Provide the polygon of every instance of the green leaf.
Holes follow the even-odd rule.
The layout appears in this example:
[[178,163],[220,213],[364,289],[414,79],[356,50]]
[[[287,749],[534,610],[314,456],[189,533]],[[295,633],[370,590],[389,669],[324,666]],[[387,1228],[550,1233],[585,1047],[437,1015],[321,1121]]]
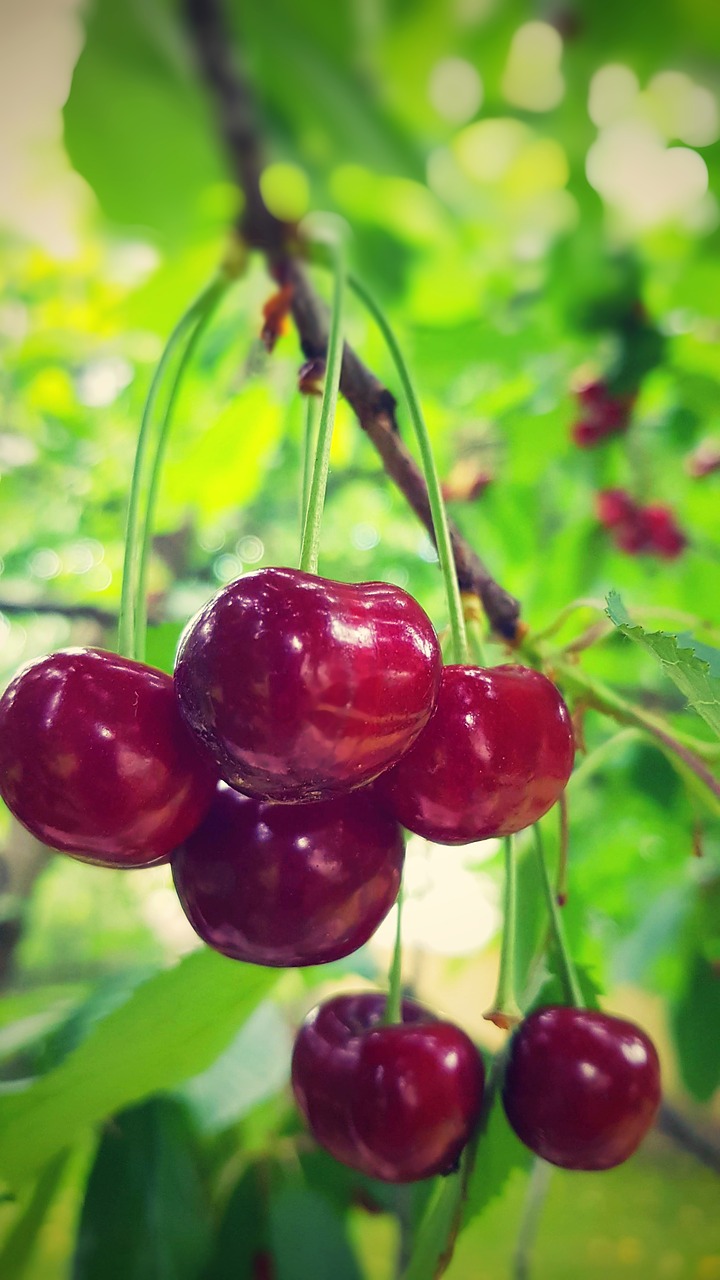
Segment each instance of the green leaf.
[[0,1175],[11,1184],[19,1183],[43,1165],[56,1153],[76,1140],[78,1134],[120,1109],[160,1090],[168,1089],[209,1066],[225,1048],[235,1032],[276,980],[274,971],[231,961],[207,949],[191,954],[173,968],[149,979],[120,1007],[95,1024],[87,1038],[56,1067],[20,1093],[0,1099]]
[[528,1170],[532,1160],[532,1153],[521,1144],[506,1120],[499,1089],[494,1096],[486,1127],[480,1138],[476,1160],[469,1183],[461,1225],[462,1229],[480,1215],[489,1203],[502,1192],[511,1174],[516,1170]]
[[128,227],[145,229],[178,246],[197,235],[200,197],[204,187],[222,180],[222,168],[212,140],[211,125],[200,84],[170,5],[164,0],[137,0],[119,5],[113,0],[95,0],[86,16],[86,41],[74,72],[71,90],[64,112],[65,142],[71,162],[92,188],[104,212],[111,221]]
[[156,1098],[114,1117],[103,1135],[88,1182],[81,1216],[72,1273],[73,1280],[188,1280],[195,1280],[209,1252],[211,1235],[209,1209],[203,1188],[191,1131],[183,1107],[169,1098]]
[[255,1106],[283,1088],[289,1080],[292,1040],[287,1023],[272,1001],[266,1001],[255,1009],[229,1047],[205,1072],[186,1083],[181,1094],[189,1104],[198,1125],[204,1133],[216,1132],[240,1119]]
[[232,1191],[217,1234],[210,1264],[203,1273],[202,1280],[237,1280],[254,1275],[258,1256],[269,1256],[270,1250],[268,1203],[271,1181],[275,1171],[264,1161],[249,1165]]
[[673,1025],[681,1072],[684,1083],[696,1099],[706,1103],[720,1084],[720,1036],[717,1031],[720,1026],[720,975],[704,956],[696,955],[690,967],[686,988],[674,1011]]
[[356,1280],[363,1280],[362,1272],[349,1242],[343,1220],[320,1194],[303,1187],[286,1186],[270,1202],[270,1237],[278,1280]]
[[22,1280],[32,1259],[38,1236],[56,1196],[60,1189],[68,1158],[68,1152],[63,1152],[51,1161],[41,1173],[30,1198],[20,1217],[15,1221],[0,1250],[0,1274],[4,1280]]
[[[685,633],[682,637],[668,632],[648,632],[640,625],[632,622],[618,593],[610,592],[607,598],[607,613],[614,625],[624,634],[638,643],[660,662],[665,672],[685,695],[691,705],[720,737],[720,677],[717,673],[720,656],[718,651],[699,643]],[[708,653],[712,658],[712,665],[708,658]]]

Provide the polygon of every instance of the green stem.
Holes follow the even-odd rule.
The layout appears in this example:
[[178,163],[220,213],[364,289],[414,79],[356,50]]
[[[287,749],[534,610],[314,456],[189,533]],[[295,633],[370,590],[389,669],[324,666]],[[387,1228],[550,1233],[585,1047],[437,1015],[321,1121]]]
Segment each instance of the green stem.
[[447,516],[429,434],[410,372],[396,337],[382,309],[362,283],[352,275],[348,275],[348,282],[352,290],[370,313],[380,329],[393,360],[404,391],[417,439],[428,492],[428,497],[439,560],[446,588],[454,660],[458,663],[468,663],[468,644],[462,605],[454,559]]
[[327,350],[326,369],[316,447],[302,536],[299,568],[305,572],[317,573],[321,521],[327,482],[331,441],[338,396],[343,354],[342,323],[346,279],[344,246],[339,235],[327,244],[333,265],[334,282]]
[[317,447],[318,405],[316,396],[309,394],[307,398],[302,447],[303,461],[301,499],[301,536],[306,522],[313,462]]
[[542,836],[539,825],[536,823],[533,829],[535,847],[549,914],[552,933],[556,945],[561,972],[560,975],[567,1002],[581,1009],[585,1005],[574,964],[570,955],[554,890],[551,883],[543,848]]
[[392,958],[389,973],[389,985],[388,996],[383,1020],[386,1025],[398,1023],[402,1021],[401,1007],[402,1003],[402,982],[401,978],[402,962],[402,886],[397,899],[397,910],[396,931]]
[[203,305],[177,366],[169,391],[165,410],[159,428],[148,487],[144,521],[141,538],[141,554],[136,611],[136,627],[135,640],[136,656],[140,659],[144,657],[145,637],[147,622],[147,578],[150,546],[160,478],[165,452],[175,408],[186,373],[200,342],[228,287],[230,282],[220,277],[205,293]]
[[152,440],[153,414],[164,375],[187,330],[201,317],[210,297],[214,297],[219,281],[213,280],[182,316],[172,331],[153,375],[143,410],[131,481],[127,518],[120,613],[118,628],[118,650],[122,655],[137,658],[138,615],[144,568],[145,546],[148,524],[142,513],[142,497]]
[[504,914],[499,973],[497,989],[493,1006],[483,1017],[505,1030],[511,1027],[521,1020],[521,1013],[516,997],[515,964],[517,917],[517,882],[516,865],[512,836],[508,836],[503,839],[505,870],[503,916]]

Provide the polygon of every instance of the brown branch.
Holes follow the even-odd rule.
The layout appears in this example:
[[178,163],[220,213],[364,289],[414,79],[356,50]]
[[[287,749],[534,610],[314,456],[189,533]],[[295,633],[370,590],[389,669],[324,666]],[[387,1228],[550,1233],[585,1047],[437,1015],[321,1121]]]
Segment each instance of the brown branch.
[[[326,308],[313,289],[300,258],[301,249],[295,228],[278,220],[269,211],[261,195],[259,181],[263,166],[261,135],[252,94],[231,43],[230,35],[220,0],[185,0],[185,12],[199,67],[213,100],[219,133],[225,147],[234,178],[245,199],[238,229],[245,242],[265,255],[271,275],[279,282],[292,285],[292,312],[304,355],[309,358],[325,356],[328,330]],[[432,537],[432,521],[423,474],[400,437],[397,426],[395,397],[345,344],[340,388],[379,454],[386,471]],[[450,527],[460,589],[479,596],[492,629],[508,641],[517,638],[520,607],[518,601],[504,590],[496,581],[456,527]]]
[[720,1145],[706,1134],[701,1132],[676,1108],[664,1101],[657,1116],[656,1125],[659,1131],[704,1165],[720,1176]]

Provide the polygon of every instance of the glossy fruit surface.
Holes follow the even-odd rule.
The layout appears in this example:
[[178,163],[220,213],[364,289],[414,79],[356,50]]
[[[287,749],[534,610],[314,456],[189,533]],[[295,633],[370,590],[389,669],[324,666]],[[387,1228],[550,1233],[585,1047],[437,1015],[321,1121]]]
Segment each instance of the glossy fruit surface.
[[243,576],[216,595],[189,626],[181,643],[175,675],[185,719],[218,761],[224,780],[241,790],[267,799],[309,800],[344,791],[371,781],[411,745],[431,715],[440,679],[441,661],[433,624],[415,600],[400,589],[383,583],[346,584],[329,581],[297,570],[269,567]]
[[550,1005],[531,1014],[513,1036],[503,1087],[503,1101],[508,1120],[523,1143],[548,1162],[573,1170],[601,1170],[615,1167],[631,1156],[652,1124],[661,1099],[660,1070],[656,1051],[648,1036],[633,1023],[597,1011]]
[[404,853],[402,834],[397,823],[382,811],[371,794],[360,791],[318,802],[291,805],[260,801],[221,785],[205,820],[174,854],[172,863],[175,886],[190,923],[207,944],[233,958],[264,965],[289,967],[325,963],[350,954],[366,942],[393,905],[399,890]]
[[569,712],[557,688],[542,673],[517,665],[504,665],[486,669],[461,665],[445,667],[435,712],[414,746],[400,762],[378,780],[375,788],[404,827],[437,843],[459,844],[515,832],[535,822],[555,803],[570,777],[574,755],[574,738]]
[[481,1057],[469,1037],[455,1025],[439,1020],[415,1002],[403,1001],[401,1024],[382,1026],[386,997],[372,993],[337,996],[312,1010],[296,1037],[292,1067],[292,1082],[297,1103],[318,1143],[342,1162],[370,1176],[391,1182],[409,1182],[452,1171],[477,1123],[483,1098],[484,1070]]
[[195,828],[212,802],[218,774],[182,722],[171,677],[145,665],[96,649],[68,649],[30,663],[13,679],[0,701],[0,790],[11,812],[38,838],[51,847],[100,866],[137,867],[165,861],[173,848]]

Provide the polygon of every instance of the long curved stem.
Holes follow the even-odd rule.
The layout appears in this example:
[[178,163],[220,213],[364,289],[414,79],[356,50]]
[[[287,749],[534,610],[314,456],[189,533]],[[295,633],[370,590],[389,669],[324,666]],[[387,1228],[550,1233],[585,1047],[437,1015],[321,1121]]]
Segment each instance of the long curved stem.
[[316,445],[316,450],[304,522],[300,556],[300,569],[312,573],[317,573],[321,521],[327,483],[330,449],[338,396],[343,352],[342,323],[346,277],[344,248],[341,234],[329,241],[328,249],[332,259],[334,282],[327,350],[326,371]]
[[148,522],[142,511],[142,501],[146,470],[152,443],[152,431],[155,406],[166,371],[186,333],[198,320],[219,286],[219,281],[213,280],[183,315],[172,330],[153,375],[143,410],[131,481],[127,518],[120,613],[118,627],[118,650],[125,656],[138,658],[138,615],[144,571],[145,543],[149,527]]
[[350,273],[348,280],[351,289],[370,313],[380,329],[393,360],[404,391],[417,439],[427,488],[439,561],[446,588],[454,661],[460,663],[468,662],[468,643],[462,604],[453,554],[447,517],[430,438],[416,390],[406,361],[396,337],[382,309],[360,281]]
[[135,640],[136,656],[141,659],[144,655],[145,637],[147,622],[147,578],[149,554],[159,483],[165,451],[175,408],[185,375],[201,339],[227,290],[229,282],[220,278],[205,294],[203,305],[179,362],[169,392],[166,407],[159,429],[148,487],[144,519],[141,538],[141,553],[136,610],[136,625]]

